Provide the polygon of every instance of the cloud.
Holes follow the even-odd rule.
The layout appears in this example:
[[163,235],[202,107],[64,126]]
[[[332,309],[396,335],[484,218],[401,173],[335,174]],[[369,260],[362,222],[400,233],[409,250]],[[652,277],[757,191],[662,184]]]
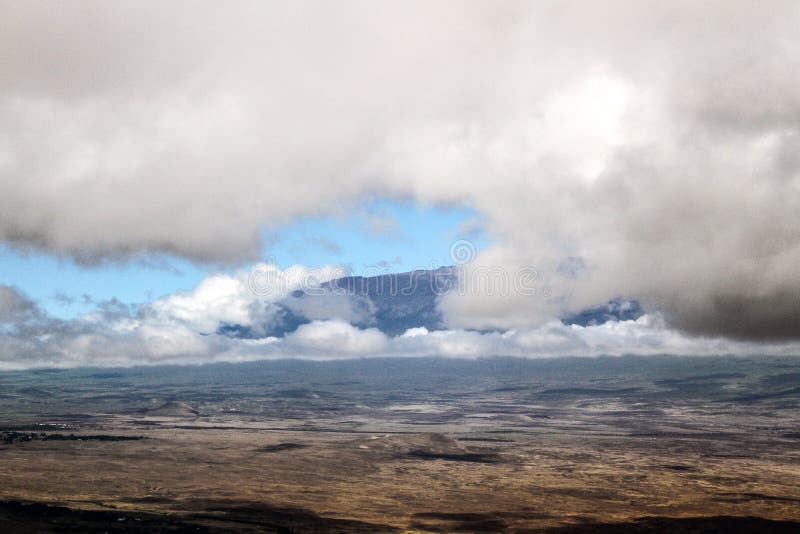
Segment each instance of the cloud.
[[[424,203],[465,204],[480,212],[483,229],[494,241],[465,272],[494,264],[510,271],[532,265],[553,294],[545,299],[492,294],[450,295],[441,307],[452,328],[540,328],[556,317],[622,297],[635,298],[676,326],[694,334],[763,340],[800,338],[800,286],[796,283],[800,254],[800,99],[796,87],[800,72],[800,8],[789,0],[762,5],[749,2],[502,2],[405,2],[391,5],[369,2],[243,2],[233,9],[208,2],[157,4],[134,2],[64,4],[6,3],[0,45],[0,241],[91,262],[155,253],[174,254],[199,261],[238,263],[260,255],[262,229],[274,229],[296,217],[334,213],[365,198],[386,195]],[[567,258],[579,258],[584,267],[576,277],[558,270]],[[234,303],[232,309],[208,308],[209,316],[239,316],[245,311]],[[170,305],[189,322],[194,311],[177,297]]]
[[293,333],[287,336],[286,343],[303,354],[322,354],[337,357],[357,355],[362,356],[380,356],[388,345],[387,337],[381,332],[375,328],[359,329],[342,320],[331,320],[327,321],[316,321],[301,326]]
[[18,318],[32,313],[36,309],[35,304],[17,289],[11,286],[4,285],[0,285],[0,320],[6,320]]
[[[557,321],[501,332],[482,332],[462,329],[430,330],[424,327],[414,327],[399,335],[390,336],[373,327],[358,327],[335,315],[298,325],[295,330],[279,337],[266,334],[259,326],[281,303],[253,295],[243,306],[246,299],[240,288],[243,276],[214,275],[202,282],[194,290],[166,297],[153,303],[132,307],[114,300],[99,304],[96,311],[68,321],[51,317],[15,289],[0,285],[0,370],[46,367],[117,366],[168,364],[196,364],[292,358],[323,360],[371,357],[429,357],[474,358],[501,356],[540,358],[566,356],[637,355],[800,355],[798,342],[742,342],[715,336],[688,336],[674,329],[658,314],[645,314],[636,319],[608,321],[602,324],[570,325]],[[250,336],[232,336],[217,327],[245,313],[244,324],[253,329]],[[221,311],[232,302],[231,312]]]
[[214,275],[204,279],[197,287],[190,291],[176,293],[155,301],[147,307],[146,313],[150,318],[167,322],[180,322],[200,332],[211,333],[216,331],[220,323],[239,324],[249,325],[251,321],[250,305],[258,300],[241,277],[232,277],[224,275]]

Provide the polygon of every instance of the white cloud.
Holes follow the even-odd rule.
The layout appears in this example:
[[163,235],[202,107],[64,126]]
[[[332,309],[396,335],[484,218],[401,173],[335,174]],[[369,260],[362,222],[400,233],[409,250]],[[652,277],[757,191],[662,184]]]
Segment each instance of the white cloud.
[[214,275],[206,278],[193,291],[176,293],[155,301],[148,306],[148,311],[156,320],[185,323],[202,332],[209,333],[215,332],[220,323],[251,325],[249,305],[255,300],[255,296],[242,279],[223,275]]
[[[146,306],[135,313],[127,313],[123,307],[109,307],[113,312],[90,314],[72,321],[63,321],[49,317],[32,303],[24,305],[25,313],[0,315],[0,369],[23,369],[37,367],[116,366],[162,364],[198,364],[225,361],[231,362],[281,358],[334,359],[380,356],[474,358],[498,356],[533,358],[638,354],[643,355],[665,354],[699,356],[726,354],[745,355],[800,355],[800,344],[793,342],[753,342],[733,341],[720,337],[692,337],[673,329],[658,315],[645,315],[636,320],[608,322],[591,326],[566,325],[558,321],[501,332],[482,332],[456,329],[431,331],[424,327],[408,329],[403,335],[389,337],[375,328],[358,328],[339,318],[311,321],[282,338],[270,337],[243,339],[217,334],[206,320],[216,313],[215,305],[238,296],[237,279],[214,276],[203,282],[192,292],[183,293],[173,309],[168,309],[165,303],[174,302],[170,296],[158,301],[159,312],[155,313]],[[0,286],[4,299],[30,303],[26,297],[12,288]],[[200,321],[195,313],[202,309],[212,310]],[[232,318],[223,314],[216,317],[221,321]],[[197,297],[197,303],[188,301],[191,294]],[[250,316],[249,323],[255,324],[259,318]],[[227,295],[221,288],[232,290]]]
[[[5,2],[0,48],[0,241],[91,261],[154,250],[204,261],[240,262],[260,254],[259,232],[305,215],[330,213],[370,195],[394,195],[426,203],[463,203],[478,209],[495,243],[476,262],[511,269],[532,265],[553,288],[552,300],[485,295],[447,298],[443,306],[452,327],[541,326],[563,311],[574,311],[619,296],[640,298],[686,332],[763,339],[800,338],[800,286],[796,283],[800,252],[800,97],[796,87],[800,71],[800,13],[796,2],[654,2],[633,2],[367,2],[247,2],[224,8],[212,2],[61,4]],[[242,302],[222,303],[196,295],[164,303],[168,315],[192,323],[202,310],[214,317],[241,318]],[[587,268],[575,279],[557,270],[568,257],[581,257]]]
[[330,320],[328,321],[314,321],[308,324],[302,325],[293,333],[286,336],[286,344],[301,354],[316,355],[320,354],[332,357],[337,357],[357,355],[362,356],[379,356],[388,346],[387,336],[375,328],[359,329],[342,320]]

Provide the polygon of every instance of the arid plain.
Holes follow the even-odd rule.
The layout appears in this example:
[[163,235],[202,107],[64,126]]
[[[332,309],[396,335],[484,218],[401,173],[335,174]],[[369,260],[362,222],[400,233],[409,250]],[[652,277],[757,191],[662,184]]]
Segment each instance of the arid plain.
[[684,358],[660,357],[541,360],[492,359],[469,361],[425,359],[328,362],[268,362],[204,366],[11,373],[0,375],[3,420],[0,439],[0,528],[12,532],[484,532],[646,532],[669,531],[698,532],[796,532],[800,524],[800,360],[791,358]]

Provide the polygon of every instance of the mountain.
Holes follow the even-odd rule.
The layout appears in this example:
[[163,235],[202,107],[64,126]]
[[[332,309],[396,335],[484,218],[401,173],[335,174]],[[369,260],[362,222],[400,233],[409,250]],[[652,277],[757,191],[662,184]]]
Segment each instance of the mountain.
[[576,324],[582,326],[588,326],[602,324],[609,321],[635,320],[642,316],[644,312],[639,302],[634,300],[614,299],[604,305],[587,309],[575,314],[562,318],[562,322],[566,324]]
[[[443,267],[435,270],[419,270],[403,273],[393,273],[374,276],[349,276],[330,281],[311,291],[296,291],[278,302],[265,305],[264,323],[253,326],[233,324],[221,324],[216,333],[232,337],[242,338],[281,337],[314,320],[342,319],[359,328],[376,328],[390,336],[400,335],[410,328],[424,327],[430,330],[444,329],[442,317],[437,307],[437,298],[456,287],[458,278],[455,267]],[[636,319],[644,313],[638,302],[616,299],[604,305],[562,318],[563,323],[587,326],[617,320]]]
[[436,298],[454,287],[457,279],[454,268],[445,267],[433,271],[417,270],[405,273],[380,275],[372,277],[347,277],[331,281],[326,285],[330,291],[351,296],[363,310],[370,310],[372,314],[352,324],[361,327],[375,327],[390,336],[402,334],[409,328],[425,327],[431,330],[441,329],[443,325],[441,316],[436,306]]

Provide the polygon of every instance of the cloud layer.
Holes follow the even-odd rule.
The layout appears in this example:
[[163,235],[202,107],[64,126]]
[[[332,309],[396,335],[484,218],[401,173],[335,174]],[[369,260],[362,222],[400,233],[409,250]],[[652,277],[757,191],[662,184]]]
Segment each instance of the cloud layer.
[[[531,358],[638,354],[643,355],[800,355],[800,344],[795,342],[769,343],[738,342],[719,337],[689,337],[669,327],[660,315],[652,314],[629,320],[611,320],[601,324],[569,325],[557,321],[500,332],[484,332],[456,329],[430,331],[424,327],[410,328],[400,335],[390,336],[374,327],[357,327],[344,318],[340,308],[322,306],[316,310],[327,309],[326,317],[308,321],[280,337],[265,334],[265,329],[281,310],[280,304],[288,295],[257,296],[249,290],[246,272],[236,276],[212,275],[192,290],[169,295],[150,303],[133,307],[114,301],[100,303],[95,311],[73,320],[61,320],[49,316],[13,287],[0,285],[0,371],[44,367],[114,366],[170,364],[195,364],[289,358],[328,359],[371,357],[415,357],[430,356],[460,358],[511,356]],[[235,336],[220,327],[232,321],[249,332],[249,336]]]
[[[370,195],[398,196],[426,203],[462,203],[480,211],[495,245],[480,254],[466,272],[481,266],[534,267],[551,292],[549,298],[452,294],[440,306],[451,327],[546,329],[553,318],[622,296],[638,299],[687,333],[763,340],[800,338],[800,91],[800,6],[794,1],[726,2],[501,2],[242,2],[232,10],[211,2],[85,2],[79,3],[1,2],[0,52],[0,240],[23,248],[32,247],[90,262],[156,251],[208,262],[238,262],[255,259],[261,251],[259,231],[308,214],[322,214]],[[153,354],[202,353],[213,340],[188,336],[176,341],[152,325],[124,339],[159,349]],[[239,320],[247,310],[229,304],[208,311],[208,318]],[[91,353],[93,340],[75,335],[73,343]],[[189,313],[176,296],[174,314]],[[156,303],[148,313],[163,313]]]

